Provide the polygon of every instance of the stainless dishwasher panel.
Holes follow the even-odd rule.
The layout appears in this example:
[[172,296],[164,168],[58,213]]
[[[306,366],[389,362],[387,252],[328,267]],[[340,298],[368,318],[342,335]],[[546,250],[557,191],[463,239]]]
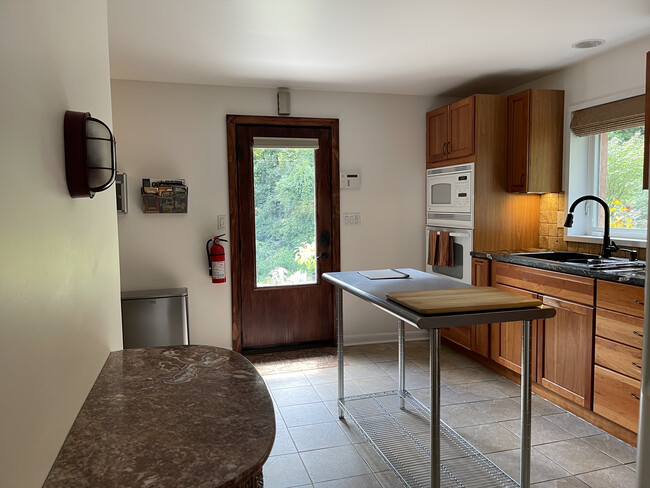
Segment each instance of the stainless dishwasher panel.
[[189,344],[188,310],[187,301],[187,288],[129,291],[121,292],[123,344],[124,349],[162,346],[185,345]]

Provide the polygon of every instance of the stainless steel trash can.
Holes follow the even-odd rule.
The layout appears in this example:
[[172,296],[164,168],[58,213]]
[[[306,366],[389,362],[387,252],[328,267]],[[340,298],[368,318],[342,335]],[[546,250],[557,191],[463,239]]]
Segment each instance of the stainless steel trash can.
[[162,346],[185,345],[189,344],[188,308],[187,301],[188,297],[187,288],[131,291],[122,291],[121,296],[123,340],[124,349]]

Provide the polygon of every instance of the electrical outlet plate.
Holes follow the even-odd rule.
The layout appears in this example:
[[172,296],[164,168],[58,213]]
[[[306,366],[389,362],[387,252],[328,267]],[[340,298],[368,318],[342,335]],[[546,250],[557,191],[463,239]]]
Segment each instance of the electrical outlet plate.
[[217,218],[217,229],[220,230],[224,229],[226,225],[226,216],[224,215],[218,215]]
[[343,213],[343,225],[346,226],[361,226],[360,215],[359,211],[355,213]]

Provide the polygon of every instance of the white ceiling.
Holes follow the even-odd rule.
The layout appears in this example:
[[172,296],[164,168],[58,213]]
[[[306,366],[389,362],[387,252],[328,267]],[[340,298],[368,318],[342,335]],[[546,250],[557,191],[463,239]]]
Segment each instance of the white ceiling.
[[[234,85],[397,94],[462,96],[478,92],[500,92],[634,40],[650,35],[650,0],[228,0],[108,0],[111,78],[216,85]],[[591,50],[577,50],[570,47],[574,42],[588,38],[601,38],[607,41],[605,45]]]

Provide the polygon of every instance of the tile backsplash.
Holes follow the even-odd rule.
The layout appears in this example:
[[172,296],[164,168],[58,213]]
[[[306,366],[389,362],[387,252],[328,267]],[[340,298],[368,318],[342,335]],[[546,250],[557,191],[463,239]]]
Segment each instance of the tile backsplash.
[[[565,204],[565,194],[563,193],[553,193],[541,194],[540,200],[539,247],[543,249],[562,251],[584,252],[594,254],[601,254],[602,244],[597,244],[573,242],[568,242],[564,240],[564,229],[563,225],[566,217]],[[646,259],[646,248],[632,248],[638,250],[638,258],[642,260]],[[627,254],[619,251],[613,255],[623,257],[627,256]]]

